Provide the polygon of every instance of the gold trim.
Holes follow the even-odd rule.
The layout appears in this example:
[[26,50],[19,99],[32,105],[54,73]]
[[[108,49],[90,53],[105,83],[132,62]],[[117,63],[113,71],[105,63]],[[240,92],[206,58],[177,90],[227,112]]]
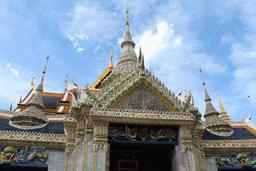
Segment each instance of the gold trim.
[[91,86],[90,88],[96,88],[96,87],[108,74],[114,70],[114,69],[107,68],[98,78]]
[[206,158],[203,158],[205,167],[206,169],[206,171],[208,171],[206,163]]
[[77,143],[75,150],[75,156],[74,157],[72,170],[75,171],[76,170],[76,166],[77,154],[78,149],[78,145]]
[[[50,143],[67,143],[63,141],[62,142],[54,141],[45,141],[31,140],[26,140],[12,139],[0,139],[1,140],[9,140],[18,141],[31,142],[42,142],[47,143],[45,142]],[[64,136],[64,138],[65,138],[65,137]]]
[[83,163],[84,167],[83,169],[82,167],[83,171],[86,171],[86,167],[87,153],[87,148],[88,142],[86,142],[84,146],[84,160]]
[[106,169],[106,151],[104,149],[104,159],[103,163],[104,161],[103,171],[107,170]]
[[97,157],[97,151],[99,150],[97,150],[93,153],[95,153],[94,157],[95,155],[94,159],[94,162],[93,171],[96,171]]
[[[200,160],[200,164],[202,161],[203,167],[204,170],[205,168],[203,161],[201,157],[201,151],[198,147],[198,153]],[[200,166],[200,165],[199,164],[199,166]]]
[[191,150],[193,162],[194,164],[194,170],[196,171],[197,169],[196,168],[196,164],[195,159],[194,152]]
[[184,153],[186,167],[186,170],[189,171],[188,161],[187,156],[186,150]]
[[66,171],[67,167],[68,155],[69,154],[66,154],[65,159],[64,167],[64,171]]

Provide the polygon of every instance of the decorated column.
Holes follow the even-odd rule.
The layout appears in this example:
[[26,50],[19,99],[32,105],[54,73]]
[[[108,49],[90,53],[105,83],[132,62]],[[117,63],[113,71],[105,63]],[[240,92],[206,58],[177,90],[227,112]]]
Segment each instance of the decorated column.
[[73,162],[75,154],[76,133],[77,121],[77,120],[72,117],[68,116],[64,119],[65,130],[67,134],[67,140],[65,152],[65,156],[64,171],[68,171],[72,170]]
[[92,171],[107,171],[109,166],[109,161],[105,160],[109,157],[107,156],[108,152],[109,144],[107,143],[108,139],[107,140],[108,135],[108,131],[109,123],[107,122],[94,122],[93,125],[93,145],[92,152],[93,150],[92,165]]

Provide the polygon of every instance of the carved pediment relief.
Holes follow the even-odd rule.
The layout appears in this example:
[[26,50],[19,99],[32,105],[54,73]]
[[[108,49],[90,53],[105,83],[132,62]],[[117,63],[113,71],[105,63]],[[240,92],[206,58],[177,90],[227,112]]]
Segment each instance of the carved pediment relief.
[[147,91],[142,87],[136,91],[129,97],[116,108],[119,109],[126,109],[141,110],[148,110],[157,111],[155,110],[162,111],[170,111],[167,107],[160,102],[156,97],[149,92]]

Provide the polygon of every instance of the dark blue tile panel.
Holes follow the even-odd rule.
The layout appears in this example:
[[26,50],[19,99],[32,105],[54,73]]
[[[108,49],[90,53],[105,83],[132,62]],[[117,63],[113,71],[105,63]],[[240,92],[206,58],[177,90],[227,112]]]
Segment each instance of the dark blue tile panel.
[[256,139],[256,135],[255,135],[249,131],[245,128],[231,128],[235,131],[234,132],[231,136],[225,137],[215,135],[206,130],[204,131],[202,139],[205,140],[234,140],[251,139]]
[[11,131],[23,131],[39,133],[46,133],[61,134],[65,134],[64,131],[64,123],[62,122],[49,122],[45,127],[36,129],[31,129],[27,130],[19,129],[9,125],[9,119],[1,118],[0,119],[0,130]]
[[47,96],[42,96],[43,103],[45,107],[49,107],[56,108],[57,106],[57,102],[60,104],[61,97]]

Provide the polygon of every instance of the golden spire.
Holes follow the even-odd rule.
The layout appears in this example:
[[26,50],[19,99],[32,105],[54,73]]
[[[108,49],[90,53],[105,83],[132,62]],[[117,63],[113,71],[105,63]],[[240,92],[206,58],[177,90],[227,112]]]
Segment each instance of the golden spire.
[[223,105],[222,104],[218,93],[217,88],[215,88],[218,96],[220,107],[220,118],[222,118],[222,119],[227,121],[231,121],[231,119],[227,113],[224,109]]
[[65,77],[65,82],[68,83],[67,79],[68,73]]
[[222,113],[226,112],[224,109],[223,105],[222,104],[218,93],[217,88],[215,88],[218,96],[220,107],[220,113]]
[[32,89],[34,89],[34,85],[33,81],[35,77],[33,77],[31,83],[32,87],[33,85]]
[[21,94],[19,103],[23,102],[22,101],[22,96]]
[[113,70],[113,68],[114,68],[112,63],[113,53],[113,48],[111,48],[111,60],[108,68],[111,70]]

